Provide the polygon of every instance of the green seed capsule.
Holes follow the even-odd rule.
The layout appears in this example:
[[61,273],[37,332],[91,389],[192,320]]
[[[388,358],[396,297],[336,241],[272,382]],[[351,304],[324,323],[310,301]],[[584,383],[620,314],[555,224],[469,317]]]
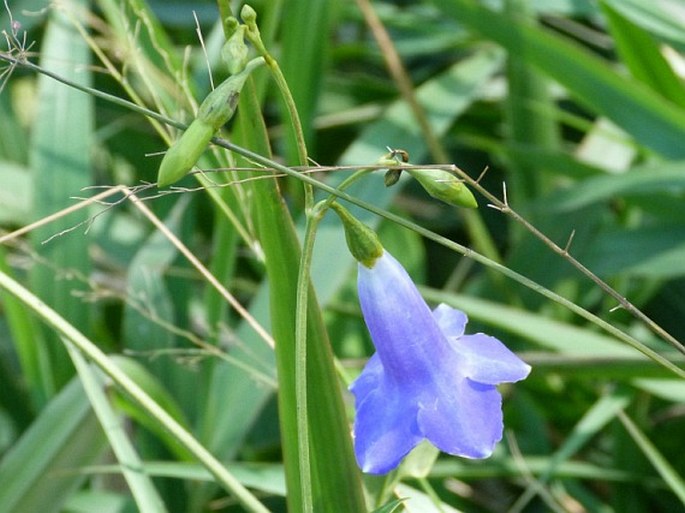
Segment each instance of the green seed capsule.
[[478,205],[476,199],[466,185],[455,176],[447,171],[438,169],[414,169],[412,170],[407,170],[422,186],[430,196],[451,205],[472,208],[477,208]]
[[264,59],[260,57],[250,61],[240,73],[233,75],[227,79],[209,94],[202,103],[198,112],[197,119],[201,120],[218,130],[232,117],[238,102],[240,92],[251,72],[264,63]]

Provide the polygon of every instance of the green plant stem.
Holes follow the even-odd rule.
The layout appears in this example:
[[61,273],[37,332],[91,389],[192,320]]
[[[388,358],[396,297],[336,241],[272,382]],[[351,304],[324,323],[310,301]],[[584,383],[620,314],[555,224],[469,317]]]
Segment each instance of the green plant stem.
[[6,274],[0,271],[0,286],[22,302],[56,331],[71,342],[77,349],[95,364],[135,401],[166,429],[207,468],[228,493],[234,496],[250,513],[269,513],[268,509],[260,502],[196,439],[160,406],[142,389],[122,371],[92,342],[56,312],[25,288]]
[[117,414],[109,401],[101,378],[89,364],[81,352],[66,339],[62,338],[76,369],[86,394],[97,417],[109,441],[110,446],[121,468],[121,472],[129,488],[139,510],[148,513],[166,513],[167,510],[161,497],[144,469],[144,465],[136,451],[124,428],[121,416]]
[[[289,114],[292,128],[293,128],[297,146],[299,163],[301,165],[308,165],[308,160],[307,149],[302,126],[294,99],[287,84],[287,82],[278,63],[268,51],[263,43],[258,29],[255,23],[247,23],[248,29],[246,35],[257,51],[264,59],[282,96]],[[306,208],[312,206],[310,203]]]
[[[314,211],[314,196],[312,184],[304,183],[306,226],[304,243],[299,262],[296,297],[295,326],[295,390],[297,410],[297,433],[299,453],[298,458],[303,513],[313,513],[312,470],[310,454],[307,386],[307,354],[308,334],[307,323],[310,282],[310,270],[317,225],[320,218]],[[267,50],[263,43],[255,22],[248,22],[247,36],[264,59],[285,102],[294,132],[300,165],[308,165],[307,149],[302,126],[293,97],[278,63]]]
[[303,513],[313,513],[312,492],[312,468],[310,455],[309,432],[307,381],[307,348],[308,340],[307,336],[308,308],[310,281],[310,271],[317,228],[322,215],[313,210],[308,210],[305,230],[305,234],[298,273],[296,300],[295,339],[295,386],[297,410],[297,437],[298,435],[300,481]]
[[685,482],[679,474],[648,438],[624,411],[620,411],[616,414],[630,435],[664,480],[682,503],[685,505]]
[[[374,168],[366,168],[359,170],[352,175],[341,182],[336,189],[337,190],[342,192],[343,191],[355,182],[364,176],[377,169]],[[337,200],[338,196],[334,194],[330,194],[328,198],[320,202],[317,206],[317,210],[321,212],[322,214],[330,207],[333,202]]]

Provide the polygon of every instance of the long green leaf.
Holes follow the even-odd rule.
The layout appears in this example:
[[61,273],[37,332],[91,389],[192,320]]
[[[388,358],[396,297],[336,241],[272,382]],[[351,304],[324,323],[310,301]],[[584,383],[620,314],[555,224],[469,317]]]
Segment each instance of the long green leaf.
[[[329,0],[290,0],[283,14],[282,26],[288,28],[283,31],[282,48],[282,56],[278,59],[297,107],[304,134],[308,144],[312,143],[313,123],[322,82],[330,37],[330,13],[334,3]],[[297,150],[293,138],[286,149],[291,162],[297,162]],[[289,116],[284,109],[283,119],[287,120]]]
[[121,466],[123,475],[131,491],[139,510],[151,513],[163,513],[167,511],[162,500],[149,477],[145,473],[140,459],[132,443],[124,429],[123,420],[112,408],[103,389],[104,383],[87,362],[80,352],[66,341],[67,347],[70,355],[73,360],[87,396],[109,441],[110,446],[115,454]]
[[663,56],[657,43],[650,34],[624,17],[607,2],[602,2],[601,6],[609,22],[609,26],[622,61],[626,64],[632,75],[655,91],[681,108],[685,108],[685,87],[682,81],[676,74]]
[[619,418],[630,435],[661,476],[678,498],[683,505],[685,505],[685,481],[681,475],[674,469],[672,465],[663,454],[661,454],[655,446],[632,419],[624,413],[620,413]]
[[567,88],[569,92],[598,113],[605,115],[630,134],[639,142],[668,157],[675,158],[685,156],[685,145],[681,144],[685,136],[685,113],[643,86],[611,70],[607,63],[578,46],[544,30],[529,26],[515,19],[483,7],[471,0],[433,0],[445,13],[503,46],[511,53],[524,58]]
[[[310,477],[299,475],[295,383],[295,315],[293,306],[296,302],[297,282],[300,248],[293,222],[282,198],[276,180],[254,181],[256,223],[264,252],[269,283],[271,323],[276,346],[276,359],[279,383],[279,407],[289,506],[290,511],[302,511],[300,479]],[[308,347],[307,371],[309,385],[308,404],[311,449],[313,465],[313,502],[316,512],[335,504],[336,511],[355,513],[363,511],[365,507],[357,468],[352,451],[351,441],[330,346],[314,291],[309,294],[307,333]],[[248,91],[241,103],[241,120],[257,126],[243,125],[242,136],[254,148],[268,155],[269,149],[266,141],[256,96]]]
[[676,46],[682,51],[685,47],[685,22],[682,15],[678,16],[679,0],[675,0],[655,2],[646,2],[642,0],[604,0],[605,4],[610,4],[613,8],[635,24],[664,40]]
[[[0,191],[0,223],[13,224],[27,224],[30,218],[31,210],[32,184],[31,175],[28,169],[24,166],[8,161],[0,160],[0,182],[4,184]],[[0,94],[0,99],[4,96]],[[4,114],[0,112],[0,117]]]
[[[37,122],[32,135],[30,161],[34,183],[34,214],[37,219],[58,211],[72,204],[71,198],[90,183],[91,166],[89,157],[93,126],[93,98],[42,75],[38,82],[38,103]],[[87,238],[79,231],[60,236],[45,244],[47,238],[71,227],[78,222],[68,215],[32,233],[37,254],[47,261],[35,266],[31,277],[34,289],[45,302],[55,308],[73,323],[86,331],[89,326],[89,307],[73,292],[87,289],[82,278],[88,276],[90,268]],[[40,65],[49,70],[83,85],[90,85],[89,50],[62,10],[54,9],[51,13],[43,42]],[[64,384],[74,372],[63,345],[53,339],[48,348],[52,358],[51,369],[57,386]],[[69,3],[71,11],[86,12],[87,1],[74,0]],[[57,279],[66,270],[71,277],[80,275],[80,279]]]
[[679,161],[651,164],[632,168],[629,172],[619,175],[601,175],[586,179],[575,184],[558,193],[540,200],[539,205],[557,212],[563,212],[567,213],[603,201],[611,201],[618,197],[629,196],[645,196],[657,194],[665,194],[678,195],[685,191],[685,161]]
[[606,230],[598,234],[596,241],[588,250],[583,260],[597,275],[611,277],[621,274],[661,279],[667,279],[685,276],[685,228],[682,224],[670,223],[633,229],[627,229],[619,227]]
[[[558,128],[553,115],[552,102],[549,79],[528,63],[525,55],[510,53],[507,60],[507,72],[508,92],[506,108],[508,127],[507,133],[509,144],[516,147],[533,148],[540,150],[553,151],[558,149]],[[509,167],[512,183],[512,200],[517,204],[524,204],[528,199],[538,196],[541,190],[546,190],[544,168],[538,165],[531,166],[523,159],[519,160],[513,152]],[[534,25],[534,16],[531,3],[527,0],[506,0],[506,13],[526,24]]]
[[67,499],[85,481],[86,476],[77,472],[78,468],[96,463],[106,447],[106,440],[91,409],[80,382],[75,378],[52,399],[31,426],[0,462],[0,512],[59,512]]
[[18,118],[18,113],[20,105],[12,102],[12,87],[5,85],[4,81],[10,78],[2,75],[9,72],[4,67],[0,69],[0,88],[7,87],[0,96],[0,160],[13,161],[15,165],[24,164],[27,158],[28,150],[27,137],[23,130]]

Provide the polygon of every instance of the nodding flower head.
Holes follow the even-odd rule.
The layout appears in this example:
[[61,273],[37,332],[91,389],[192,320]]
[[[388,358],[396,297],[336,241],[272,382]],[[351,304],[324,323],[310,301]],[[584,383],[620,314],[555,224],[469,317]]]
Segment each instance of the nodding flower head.
[[530,368],[498,340],[484,334],[464,335],[467,315],[444,304],[431,311],[405,270],[386,250],[370,265],[359,265],[358,285],[361,308],[376,350],[359,377],[350,386],[356,402],[356,417],[354,427],[355,454],[363,472],[379,474],[386,473],[395,468],[406,454],[425,438],[439,449],[447,453],[468,458],[484,458],[490,456],[496,443],[502,438],[503,425],[500,394],[495,387],[500,383],[522,380],[529,374]]

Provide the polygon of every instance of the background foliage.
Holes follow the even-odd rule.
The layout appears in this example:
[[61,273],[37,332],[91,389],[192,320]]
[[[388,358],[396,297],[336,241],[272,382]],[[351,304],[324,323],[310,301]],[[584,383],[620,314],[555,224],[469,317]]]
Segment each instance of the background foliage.
[[[199,161],[208,174],[189,176],[170,195],[141,190],[149,215],[120,191],[1,244],[0,375],[0,512],[245,511],[297,511],[302,499],[298,480],[285,482],[284,467],[297,472],[301,448],[284,426],[296,426],[295,408],[278,409],[275,391],[287,403],[295,377],[294,347],[295,291],[299,250],[294,234],[304,226],[302,183],[293,177],[279,179],[285,203],[265,171],[225,170],[255,166],[254,161],[212,146]],[[685,213],[685,88],[683,84],[685,9],[679,1],[608,0],[402,1],[254,0],[263,39],[282,67],[301,118],[310,158],[319,165],[362,166],[374,163],[389,147],[407,149],[413,163],[454,163],[475,179],[487,167],[480,186],[502,199],[504,182],[509,205],[563,249],[572,232],[571,254],[679,340],[685,340]],[[495,334],[534,367],[529,379],[504,390],[507,435],[492,459],[470,462],[418,449],[395,475],[363,479],[369,511],[386,505],[415,512],[676,511],[685,503],[684,471],[685,385],[683,378],[550,298],[403,226],[356,207],[355,214],[378,230],[384,244],[409,270],[430,302],[444,301],[467,312],[471,329]],[[10,0],[0,19],[8,43],[3,55],[24,58],[70,81],[126,100],[185,123],[211,88],[228,74],[219,54],[224,38],[214,1],[72,0],[50,4],[37,0]],[[0,97],[0,224],[9,232],[71,206],[113,184],[132,186],[155,180],[161,154],[178,135],[178,129],[5,60]],[[316,292],[309,305],[308,403],[315,511],[353,511],[362,494],[346,437],[317,438],[321,425],[346,435],[344,418],[327,425],[343,403],[351,419],[352,405],[345,387],[372,351],[354,293],[354,263],[345,248],[340,222],[328,215],[319,228],[310,271]],[[596,315],[680,367],[684,356],[666,343],[526,229],[479,197],[480,209],[470,212],[435,203],[412,181],[387,189],[377,173],[350,188],[351,195],[473,249]],[[223,132],[231,141],[289,166],[299,165],[291,121],[270,75],[261,69],[243,94],[237,116]],[[257,323],[246,321],[151,221],[158,217],[246,308]],[[136,395],[136,385],[224,465],[218,469],[198,460],[198,449]],[[347,171],[317,171],[315,178],[335,186]],[[276,358],[269,334],[254,329],[256,323],[275,336],[282,354]],[[328,342],[335,353],[340,387],[333,376]]]

